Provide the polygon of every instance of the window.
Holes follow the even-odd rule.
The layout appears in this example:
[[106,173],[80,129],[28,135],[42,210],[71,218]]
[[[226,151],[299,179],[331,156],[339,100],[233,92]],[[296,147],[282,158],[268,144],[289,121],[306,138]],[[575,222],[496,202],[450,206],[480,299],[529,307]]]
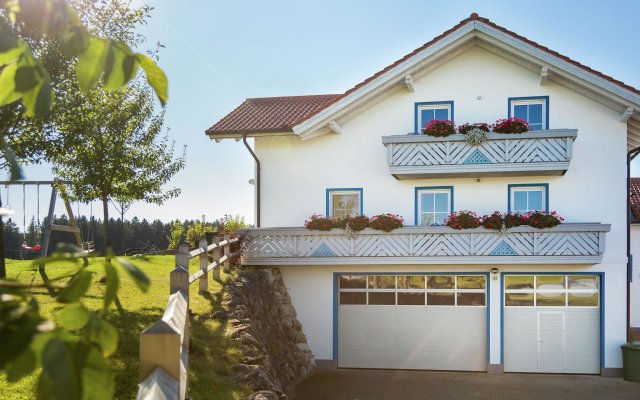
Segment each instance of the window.
[[425,187],[423,188],[416,188],[416,225],[440,225],[444,224],[444,220],[450,215],[453,209],[453,187]]
[[454,110],[453,101],[443,101],[441,102],[421,102],[415,103],[415,132],[416,134],[421,132],[425,125],[427,123],[435,119],[438,120],[449,120],[453,121],[454,117]]
[[524,214],[530,211],[548,211],[548,184],[534,184],[532,185],[509,185],[509,192],[508,211],[511,212]]
[[578,275],[504,275],[504,306],[509,307],[597,307],[599,303],[599,280],[597,275],[582,274]]
[[451,306],[460,307],[477,306],[482,307],[486,306],[486,275],[363,275],[340,275],[339,280],[339,301],[341,305],[360,305],[425,306]]
[[536,130],[549,129],[548,117],[549,105],[549,99],[547,95],[542,97],[523,97],[509,98],[509,117],[514,117],[522,119],[528,122],[531,130]]
[[351,216],[362,215],[362,189],[327,189],[327,208],[326,213],[327,217],[342,218],[342,217]]

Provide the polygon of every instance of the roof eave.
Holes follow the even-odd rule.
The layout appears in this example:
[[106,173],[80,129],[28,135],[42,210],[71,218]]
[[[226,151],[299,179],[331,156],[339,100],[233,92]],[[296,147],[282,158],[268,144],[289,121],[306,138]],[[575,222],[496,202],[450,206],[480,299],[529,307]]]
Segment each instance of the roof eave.
[[238,140],[245,136],[249,138],[271,137],[284,136],[296,136],[292,131],[231,131],[227,132],[221,131],[212,132],[206,131],[206,135],[212,140],[219,142],[224,139],[233,139]]

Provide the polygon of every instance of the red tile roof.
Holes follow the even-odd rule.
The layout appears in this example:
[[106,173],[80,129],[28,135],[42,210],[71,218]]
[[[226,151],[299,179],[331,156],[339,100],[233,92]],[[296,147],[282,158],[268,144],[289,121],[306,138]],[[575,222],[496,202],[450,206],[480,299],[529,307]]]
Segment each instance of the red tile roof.
[[226,133],[284,132],[291,131],[295,122],[313,113],[338,96],[338,94],[327,94],[325,95],[291,96],[284,97],[252,98],[246,100],[238,107],[207,130],[206,134]]
[[632,222],[636,223],[640,222],[640,177],[631,178],[630,195],[630,199],[632,216]]
[[[207,130],[207,134],[225,133],[291,131],[292,127],[304,121],[395,67],[468,23],[472,21],[479,21],[515,38],[574,65],[590,73],[613,83],[636,94],[640,94],[640,90],[584,65],[570,58],[515,33],[490,21],[489,19],[480,17],[476,13],[472,13],[469,17],[461,21],[453,27],[413,51],[345,92],[337,95],[303,96],[249,99],[213,126]],[[263,103],[259,107],[249,103]],[[273,116],[269,115],[270,112],[274,112]]]

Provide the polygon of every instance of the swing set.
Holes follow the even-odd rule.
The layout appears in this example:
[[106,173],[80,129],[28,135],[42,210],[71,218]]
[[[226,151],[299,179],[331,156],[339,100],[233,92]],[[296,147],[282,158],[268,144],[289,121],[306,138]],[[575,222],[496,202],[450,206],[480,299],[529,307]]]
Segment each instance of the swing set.
[[[34,252],[39,252],[42,258],[46,257],[48,253],[52,232],[65,232],[73,234],[77,245],[82,250],[85,255],[83,264],[88,265],[88,259],[86,255],[95,252],[95,246],[93,240],[93,229],[92,225],[93,213],[92,204],[91,209],[90,223],[85,236],[87,240],[83,240],[82,232],[78,226],[69,201],[64,188],[64,184],[69,182],[56,180],[52,181],[0,181],[0,185],[4,185],[6,190],[6,202],[3,208],[8,211],[13,211],[10,202],[10,186],[22,186],[23,226],[23,242],[20,247],[20,251],[29,253]],[[26,224],[26,186],[36,186],[37,198],[37,207],[36,214],[37,232],[36,243],[27,243]],[[51,186],[51,196],[48,213],[48,217],[44,230],[42,230],[40,217],[40,185]],[[66,225],[53,224],[53,220],[56,201],[58,193],[64,203],[70,224]],[[44,265],[41,264],[40,268],[43,273]],[[79,202],[77,207],[79,215]],[[41,238],[40,232],[44,232]]]

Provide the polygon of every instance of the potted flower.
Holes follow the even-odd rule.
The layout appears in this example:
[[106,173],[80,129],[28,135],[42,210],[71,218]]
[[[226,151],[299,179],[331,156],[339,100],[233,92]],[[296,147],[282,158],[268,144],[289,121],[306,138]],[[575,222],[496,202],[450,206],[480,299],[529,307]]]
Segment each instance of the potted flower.
[[489,132],[491,128],[490,124],[484,123],[466,123],[459,126],[458,131],[461,134],[466,134],[470,132],[472,130],[477,129],[485,132]]
[[513,117],[506,119],[501,119],[497,120],[492,130],[497,133],[516,134],[524,133],[529,130],[529,126],[528,122],[518,118]]
[[381,230],[385,232],[390,232],[395,229],[400,228],[404,226],[404,221],[402,217],[396,214],[391,214],[387,213],[374,216],[369,220],[369,227],[377,230]]
[[423,134],[436,137],[444,137],[452,135],[456,133],[455,125],[452,121],[448,120],[438,120],[434,119],[427,123],[425,125],[422,131]]
[[445,221],[445,225],[446,225],[454,229],[467,229],[476,228],[480,226],[481,220],[474,212],[468,211],[458,211],[451,214]]
[[316,214],[315,213],[307,219],[304,224],[305,228],[312,230],[328,231],[332,229],[335,225],[334,220],[330,218],[326,218],[325,216]]

